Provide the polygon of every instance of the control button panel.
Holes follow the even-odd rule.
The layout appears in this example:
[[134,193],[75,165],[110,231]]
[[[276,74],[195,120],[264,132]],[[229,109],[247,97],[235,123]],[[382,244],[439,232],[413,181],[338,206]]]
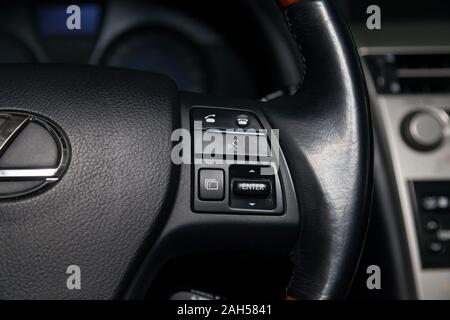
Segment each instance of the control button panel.
[[206,158],[222,158],[225,156],[250,157],[258,158],[257,157],[265,158],[270,157],[271,154],[268,142],[267,135],[264,133],[250,132],[244,132],[229,130],[208,129],[201,134],[196,136],[202,141],[195,141],[196,147],[194,148],[196,156],[200,156]]
[[450,194],[450,181],[418,181],[412,183],[412,187],[413,197],[416,201],[415,210],[416,222],[416,226],[420,247],[423,268],[446,268],[450,267],[450,208],[449,204]]
[[[230,184],[231,188],[230,197],[230,206],[234,208],[272,210],[275,208],[276,202],[275,194],[272,186],[274,183],[274,175],[263,175],[262,172],[261,167],[255,166],[246,166],[234,165],[230,167]],[[269,166],[264,168],[270,170]]]
[[266,159],[272,155],[270,148],[268,135],[266,130],[264,130],[255,115],[250,112],[229,109],[207,108],[202,108],[198,107],[193,109],[191,113],[192,117],[192,127],[194,130],[194,153],[197,158],[223,158],[227,157],[252,158],[256,161],[260,158]]
[[255,115],[249,112],[240,111],[231,109],[209,108],[198,107],[192,109],[192,120],[198,122],[198,124],[201,124],[203,130],[212,129],[222,129],[243,128],[262,129],[261,125],[257,120]]
[[249,164],[216,165],[200,164],[193,167],[194,184],[193,211],[199,212],[216,213],[246,214],[255,215],[279,215],[283,213],[283,201],[281,183],[275,168],[267,165]]
[[430,195],[424,196],[421,200],[422,208],[426,211],[433,212],[442,211],[446,211],[450,210],[450,198],[449,196],[445,194],[440,194],[442,195]]
[[193,158],[194,163],[193,170],[194,193],[193,198],[193,211],[204,213],[244,214],[263,215],[278,215],[283,213],[283,197],[277,162],[279,157],[273,157],[268,130],[264,130],[258,118],[251,112],[240,110],[196,107],[191,110],[191,126],[193,134],[193,143],[194,147]]

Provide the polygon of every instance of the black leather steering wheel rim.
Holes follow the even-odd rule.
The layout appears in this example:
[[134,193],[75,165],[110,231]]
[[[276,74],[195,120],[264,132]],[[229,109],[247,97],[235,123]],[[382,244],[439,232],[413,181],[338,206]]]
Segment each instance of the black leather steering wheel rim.
[[373,185],[373,146],[370,108],[364,78],[357,51],[348,28],[339,17],[331,3],[324,1],[302,1],[288,6],[285,13],[292,32],[303,54],[306,72],[303,84],[297,95],[277,102],[278,107],[267,111],[274,127],[281,128],[280,143],[290,147],[284,148],[287,159],[295,159],[303,164],[290,164],[301,211],[301,234],[293,253],[294,271],[288,292],[289,296],[298,299],[332,299],[345,297],[355,272],[363,245],[370,213]]
[[[162,76],[128,70],[71,66],[10,65],[0,67],[0,112],[21,112],[44,117],[61,128],[70,143],[71,159],[65,175],[50,189],[26,197],[0,200],[0,299],[91,299],[142,298],[162,264],[174,256],[196,252],[242,250],[289,252],[293,248],[294,271],[287,295],[295,299],[333,299],[345,297],[359,259],[369,218],[372,183],[372,135],[369,105],[361,66],[350,33],[329,2],[322,0],[305,0],[288,6],[286,13],[292,32],[301,47],[306,70],[304,82],[296,95],[267,102],[179,93],[172,81]],[[171,133],[176,128],[190,128],[191,109],[197,106],[249,112],[258,117],[265,128],[279,129],[282,152],[281,174],[284,194],[284,211],[278,216],[234,214],[198,213],[192,208],[194,171],[190,165],[174,165],[171,160]],[[82,268],[83,282],[81,290],[69,290],[66,286],[66,267],[73,264]]]

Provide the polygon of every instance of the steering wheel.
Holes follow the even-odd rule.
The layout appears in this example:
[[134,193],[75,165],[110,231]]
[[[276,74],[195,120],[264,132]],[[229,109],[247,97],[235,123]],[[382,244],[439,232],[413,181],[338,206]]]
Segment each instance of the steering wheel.
[[[142,298],[160,267],[172,257],[197,252],[253,251],[262,252],[291,252],[294,265],[292,278],[287,290],[289,299],[333,299],[345,297],[358,263],[368,223],[372,186],[372,164],[373,150],[370,112],[364,79],[358,56],[349,31],[326,0],[279,0],[304,59],[304,81],[296,94],[264,102],[179,92],[171,80],[163,76],[128,70],[93,67],[42,65],[5,65],[0,67],[0,195],[0,299],[133,299]],[[248,162],[207,161],[202,147],[207,135],[221,136],[233,129],[231,143],[225,143],[224,154],[212,152],[212,160],[222,159],[228,147],[244,160],[254,158]],[[252,154],[248,147],[241,148],[237,141],[253,135],[267,142],[270,152]],[[180,140],[191,144],[178,154],[187,161],[178,164],[172,160],[178,145],[173,130],[182,128]],[[81,281],[72,288],[68,282],[73,270],[78,270]],[[279,144],[278,157],[273,153]]]

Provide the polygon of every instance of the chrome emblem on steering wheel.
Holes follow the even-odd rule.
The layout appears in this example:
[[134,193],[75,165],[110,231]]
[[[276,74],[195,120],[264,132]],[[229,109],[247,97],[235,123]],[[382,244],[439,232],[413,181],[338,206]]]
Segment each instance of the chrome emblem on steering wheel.
[[59,181],[68,166],[70,155],[68,139],[58,127],[47,119],[36,115],[22,112],[0,112],[0,199],[5,199],[18,197],[41,191]]

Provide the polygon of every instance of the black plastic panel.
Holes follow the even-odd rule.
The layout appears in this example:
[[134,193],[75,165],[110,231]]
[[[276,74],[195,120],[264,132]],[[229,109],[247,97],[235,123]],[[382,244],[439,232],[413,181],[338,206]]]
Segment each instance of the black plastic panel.
[[[202,212],[266,215],[277,215],[283,212],[282,188],[278,175],[277,157],[273,156],[269,143],[269,132],[263,129],[257,116],[249,111],[220,108],[196,107],[191,110],[191,132],[193,132],[193,143],[194,147],[193,158],[194,163],[193,170],[193,194],[192,201],[193,211]],[[208,182],[202,177],[202,173],[212,170],[222,170],[225,175],[225,196],[214,199],[206,199],[203,195],[208,187],[203,184]],[[271,186],[268,194],[249,194],[245,195],[234,193],[232,189],[234,181],[246,181],[266,183]],[[218,148],[208,148],[216,141]],[[219,181],[214,181],[214,188],[219,184]],[[246,119],[246,126],[241,122]]]
[[416,181],[411,183],[411,188],[414,201],[415,217],[422,261],[423,268],[445,268],[450,267],[450,207],[449,203],[450,199],[450,181]]

